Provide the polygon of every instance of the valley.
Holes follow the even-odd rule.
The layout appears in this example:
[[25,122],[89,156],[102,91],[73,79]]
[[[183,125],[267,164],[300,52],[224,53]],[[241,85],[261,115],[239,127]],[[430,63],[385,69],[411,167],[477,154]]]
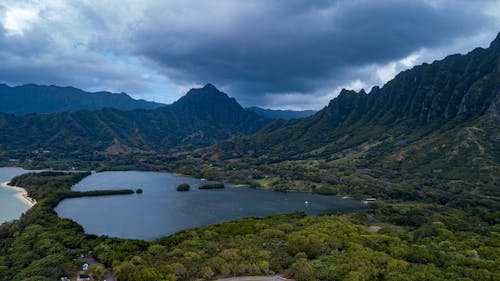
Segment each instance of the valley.
[[[28,196],[38,202],[30,209],[13,210],[20,218],[0,225],[0,281],[42,281],[76,275],[90,252],[99,265],[86,270],[96,280],[103,269],[111,270],[118,280],[211,280],[236,276],[281,275],[297,281],[372,280],[499,280],[500,228],[500,34],[489,46],[405,70],[381,87],[373,87],[369,92],[344,89],[321,110],[307,117],[270,119],[245,109],[237,101],[210,84],[192,90],[172,104],[146,109],[123,110],[114,108],[35,114],[0,113],[0,163],[4,166],[17,166],[29,169],[58,169],[73,172],[49,171],[22,174],[10,180],[11,184],[26,189]],[[226,187],[208,189],[198,188],[205,183],[223,182]],[[188,183],[192,189],[182,192],[175,190],[180,183]],[[22,169],[15,169],[11,176],[24,173]]]
[[[64,200],[54,209],[59,217],[72,219],[82,225],[87,233],[112,237],[131,238],[149,240],[172,234],[178,231],[199,226],[245,217],[261,217],[277,214],[296,212],[300,211],[312,216],[323,213],[343,213],[366,208],[366,204],[352,200],[306,193],[282,193],[255,189],[248,187],[234,187],[227,183],[225,189],[205,190],[198,189],[206,182],[192,178],[177,176],[168,173],[132,171],[122,172],[114,171],[93,174],[74,186],[71,190],[82,191],[139,187],[143,190],[143,194],[101,197],[84,197]],[[174,190],[181,183],[187,183],[192,187],[190,191],[181,193]]]

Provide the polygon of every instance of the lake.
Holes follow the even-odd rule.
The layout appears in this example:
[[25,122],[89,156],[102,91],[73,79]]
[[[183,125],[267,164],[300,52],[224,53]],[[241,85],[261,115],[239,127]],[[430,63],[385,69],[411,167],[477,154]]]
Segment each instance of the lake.
[[[19,200],[16,196],[17,192],[8,188],[0,187],[0,224],[9,221],[20,218],[21,214],[28,210],[31,207],[23,201]],[[21,168],[11,167],[0,167],[0,184],[9,181],[16,176],[26,173],[30,172],[29,170],[25,170]]]
[[[82,225],[88,233],[115,237],[144,239],[149,240],[170,234],[183,229],[249,216],[264,216],[281,213],[289,213],[295,211],[304,211],[311,215],[326,212],[347,212],[363,208],[365,205],[358,201],[330,196],[325,196],[307,193],[286,193],[255,189],[248,187],[226,187],[225,189],[197,190],[198,185],[206,182],[197,179],[159,172],[121,171],[93,173],[72,188],[76,191],[83,191],[105,189],[143,188],[143,194],[75,198],[63,200],[55,209],[60,217],[72,219]],[[187,192],[177,192],[176,187],[181,183],[187,183],[191,185],[191,190]]]

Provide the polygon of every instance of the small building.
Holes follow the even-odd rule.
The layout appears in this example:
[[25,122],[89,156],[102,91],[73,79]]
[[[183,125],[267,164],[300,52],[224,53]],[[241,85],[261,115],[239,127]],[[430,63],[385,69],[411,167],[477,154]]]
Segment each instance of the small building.
[[92,278],[88,275],[84,274],[79,274],[77,277],[77,281],[90,281],[91,279]]
[[367,198],[362,202],[366,204],[370,203],[374,203],[376,200],[376,198]]

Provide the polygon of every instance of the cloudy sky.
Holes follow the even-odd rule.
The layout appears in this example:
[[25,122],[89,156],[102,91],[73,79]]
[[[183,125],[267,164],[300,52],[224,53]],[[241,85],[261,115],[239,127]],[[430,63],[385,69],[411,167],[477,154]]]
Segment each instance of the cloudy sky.
[[431,62],[452,53],[464,53],[478,46],[487,47],[500,30],[500,1],[362,0],[280,0],[216,1],[82,0],[0,0],[0,82],[15,85],[34,83],[77,87],[91,91],[104,90],[129,93],[132,97],[171,103],[191,88],[211,82],[247,106],[254,105],[273,108],[320,109],[344,87],[357,90],[383,84],[400,71],[423,62]]

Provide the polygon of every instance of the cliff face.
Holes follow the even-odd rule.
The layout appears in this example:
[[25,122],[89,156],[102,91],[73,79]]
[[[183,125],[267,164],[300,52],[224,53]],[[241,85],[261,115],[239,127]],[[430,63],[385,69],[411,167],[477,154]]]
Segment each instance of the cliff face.
[[338,97],[331,101],[327,108],[325,108],[325,113],[336,119],[343,119],[358,110],[364,110],[364,114],[373,114],[378,111],[375,116],[387,118],[389,114],[396,119],[411,119],[421,125],[437,120],[445,122],[460,116],[468,118],[483,114],[492,104],[500,91],[499,74],[500,64],[498,36],[488,49],[476,49],[466,55],[451,55],[440,61],[436,61],[431,64],[424,64],[398,74],[395,78],[381,88],[375,86],[367,95],[364,91],[358,92],[343,90]]
[[496,174],[500,163],[500,57],[499,38],[498,36],[488,49],[478,48],[465,55],[452,55],[431,64],[424,64],[402,72],[382,87],[374,87],[369,93],[344,90],[323,109],[311,117],[279,123],[272,123],[258,133],[250,137],[228,141],[208,151],[206,156],[216,155],[224,158],[245,157],[245,151],[251,151],[253,156],[260,155],[264,161],[278,162],[293,159],[310,159],[341,158],[352,154],[352,161],[366,167],[388,167],[431,174],[435,171],[441,171],[451,178],[474,171],[478,173],[490,175]]

